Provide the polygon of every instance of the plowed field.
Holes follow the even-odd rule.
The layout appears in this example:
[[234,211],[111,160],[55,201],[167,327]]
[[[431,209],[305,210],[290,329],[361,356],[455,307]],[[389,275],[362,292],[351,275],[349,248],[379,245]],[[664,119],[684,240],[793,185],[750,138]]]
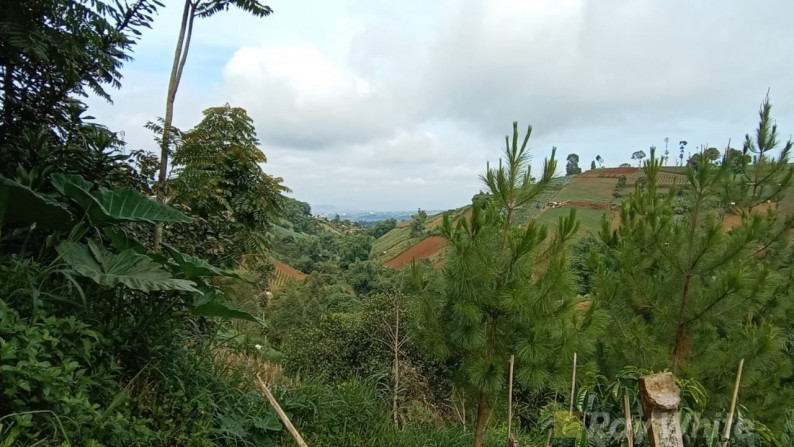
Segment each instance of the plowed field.
[[290,280],[302,280],[306,278],[306,275],[299,271],[275,259],[270,259],[274,266],[273,276],[269,282],[269,286],[272,292],[282,287]]
[[440,236],[430,236],[400,254],[385,264],[386,266],[394,268],[399,268],[415,259],[423,259],[428,258],[442,249],[446,244],[446,240]]

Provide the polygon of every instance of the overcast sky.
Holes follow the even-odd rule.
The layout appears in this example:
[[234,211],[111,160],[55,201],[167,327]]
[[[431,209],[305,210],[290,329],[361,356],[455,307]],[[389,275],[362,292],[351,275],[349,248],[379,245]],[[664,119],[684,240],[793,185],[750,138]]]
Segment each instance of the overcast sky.
[[[352,210],[445,209],[465,205],[482,186],[478,178],[488,160],[497,161],[513,121],[535,127],[530,142],[536,163],[550,154],[551,146],[558,146],[559,170],[563,174],[566,154],[577,153],[585,170],[599,153],[610,167],[630,160],[631,153],[654,145],[663,149],[666,136],[675,155],[679,140],[688,140],[690,150],[702,144],[724,148],[730,138],[735,147],[757,124],[757,110],[768,88],[782,137],[787,138],[794,130],[793,2],[789,0],[440,0],[426,1],[334,0],[266,0],[276,13],[260,20],[232,11],[196,23],[189,57],[175,105],[175,125],[186,130],[199,123],[204,109],[226,103],[246,109],[254,121],[267,162],[265,172],[283,177],[297,199],[316,205],[329,204]],[[123,89],[113,93],[113,106],[91,98],[91,114],[112,129],[124,132],[129,149],[157,149],[144,123],[164,115],[164,101],[181,11],[180,1],[170,0],[134,51],[135,60],[124,67]]]

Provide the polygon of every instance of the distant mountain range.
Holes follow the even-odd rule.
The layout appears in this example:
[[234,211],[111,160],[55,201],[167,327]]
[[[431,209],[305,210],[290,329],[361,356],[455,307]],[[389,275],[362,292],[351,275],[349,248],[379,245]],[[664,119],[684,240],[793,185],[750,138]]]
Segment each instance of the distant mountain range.
[[[416,214],[416,210],[409,211],[405,210],[391,211],[378,211],[356,210],[347,209],[331,205],[317,205],[312,207],[312,215],[321,215],[330,219],[338,214],[342,220],[348,219],[353,222],[376,222],[391,219],[395,219],[399,221],[411,219],[412,215]],[[424,210],[430,215],[439,213],[442,210]]]

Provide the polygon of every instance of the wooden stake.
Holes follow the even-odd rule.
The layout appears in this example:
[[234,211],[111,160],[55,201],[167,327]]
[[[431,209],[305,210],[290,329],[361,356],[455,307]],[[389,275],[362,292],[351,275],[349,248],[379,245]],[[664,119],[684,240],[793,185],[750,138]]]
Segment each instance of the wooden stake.
[[510,446],[512,441],[512,434],[511,430],[512,414],[513,382],[514,364],[514,355],[511,355],[509,362],[509,385],[508,408],[508,428],[507,445]]
[[574,407],[575,393],[576,367],[577,369],[577,353],[574,353],[573,358],[573,370],[572,377],[571,396],[570,401],[569,416],[572,416]]
[[283,411],[269,390],[267,386],[257,374],[257,379],[266,397],[271,405],[275,410],[279,418],[295,440],[299,447],[308,447],[297,430]]
[[626,428],[626,435],[627,443],[628,447],[633,447],[633,429],[631,415],[630,403],[628,394],[624,394],[624,409]]
[[742,373],[743,369],[744,359],[741,359],[738,369],[732,400],[730,411],[726,424],[725,431],[723,437],[722,447],[726,447],[729,443],[733,419],[734,414],[737,402],[738,395]]

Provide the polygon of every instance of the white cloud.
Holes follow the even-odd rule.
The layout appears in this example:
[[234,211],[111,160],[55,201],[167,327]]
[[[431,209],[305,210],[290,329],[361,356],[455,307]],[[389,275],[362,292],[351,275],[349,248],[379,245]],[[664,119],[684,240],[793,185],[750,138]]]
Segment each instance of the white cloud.
[[428,183],[424,178],[418,177],[407,177],[401,179],[392,181],[391,184],[399,186],[402,185],[427,185]]
[[224,95],[237,105],[246,108],[255,119],[262,142],[316,149],[339,144],[357,143],[389,133],[394,125],[389,94],[376,84],[359,76],[355,72],[330,62],[311,43],[286,47],[247,47],[239,49],[223,69]]
[[[540,162],[556,144],[562,166],[567,153],[578,153],[584,167],[599,153],[612,166],[628,159],[633,151],[663,144],[663,139],[723,145],[731,137],[735,143],[755,127],[755,111],[769,86],[781,134],[794,132],[794,91],[788,42],[794,40],[794,29],[787,24],[794,7],[790,0],[772,0],[762,3],[711,0],[658,2],[611,0],[441,0],[434,2],[345,1],[332,4],[315,0],[301,4],[277,0],[273,17],[256,21],[238,13],[224,14],[200,24],[176,104],[176,124],[185,129],[197,124],[203,109],[228,102],[249,110],[268,160],[267,171],[283,177],[300,200],[362,208],[452,208],[465,203],[481,186],[478,177],[488,160],[497,160],[512,121],[533,125],[533,162]],[[131,147],[154,147],[142,124],[161,115],[179,9],[170,6],[151,34],[145,34],[137,62],[125,68],[125,85],[112,108],[92,100],[94,114],[113,129],[124,130]]]

